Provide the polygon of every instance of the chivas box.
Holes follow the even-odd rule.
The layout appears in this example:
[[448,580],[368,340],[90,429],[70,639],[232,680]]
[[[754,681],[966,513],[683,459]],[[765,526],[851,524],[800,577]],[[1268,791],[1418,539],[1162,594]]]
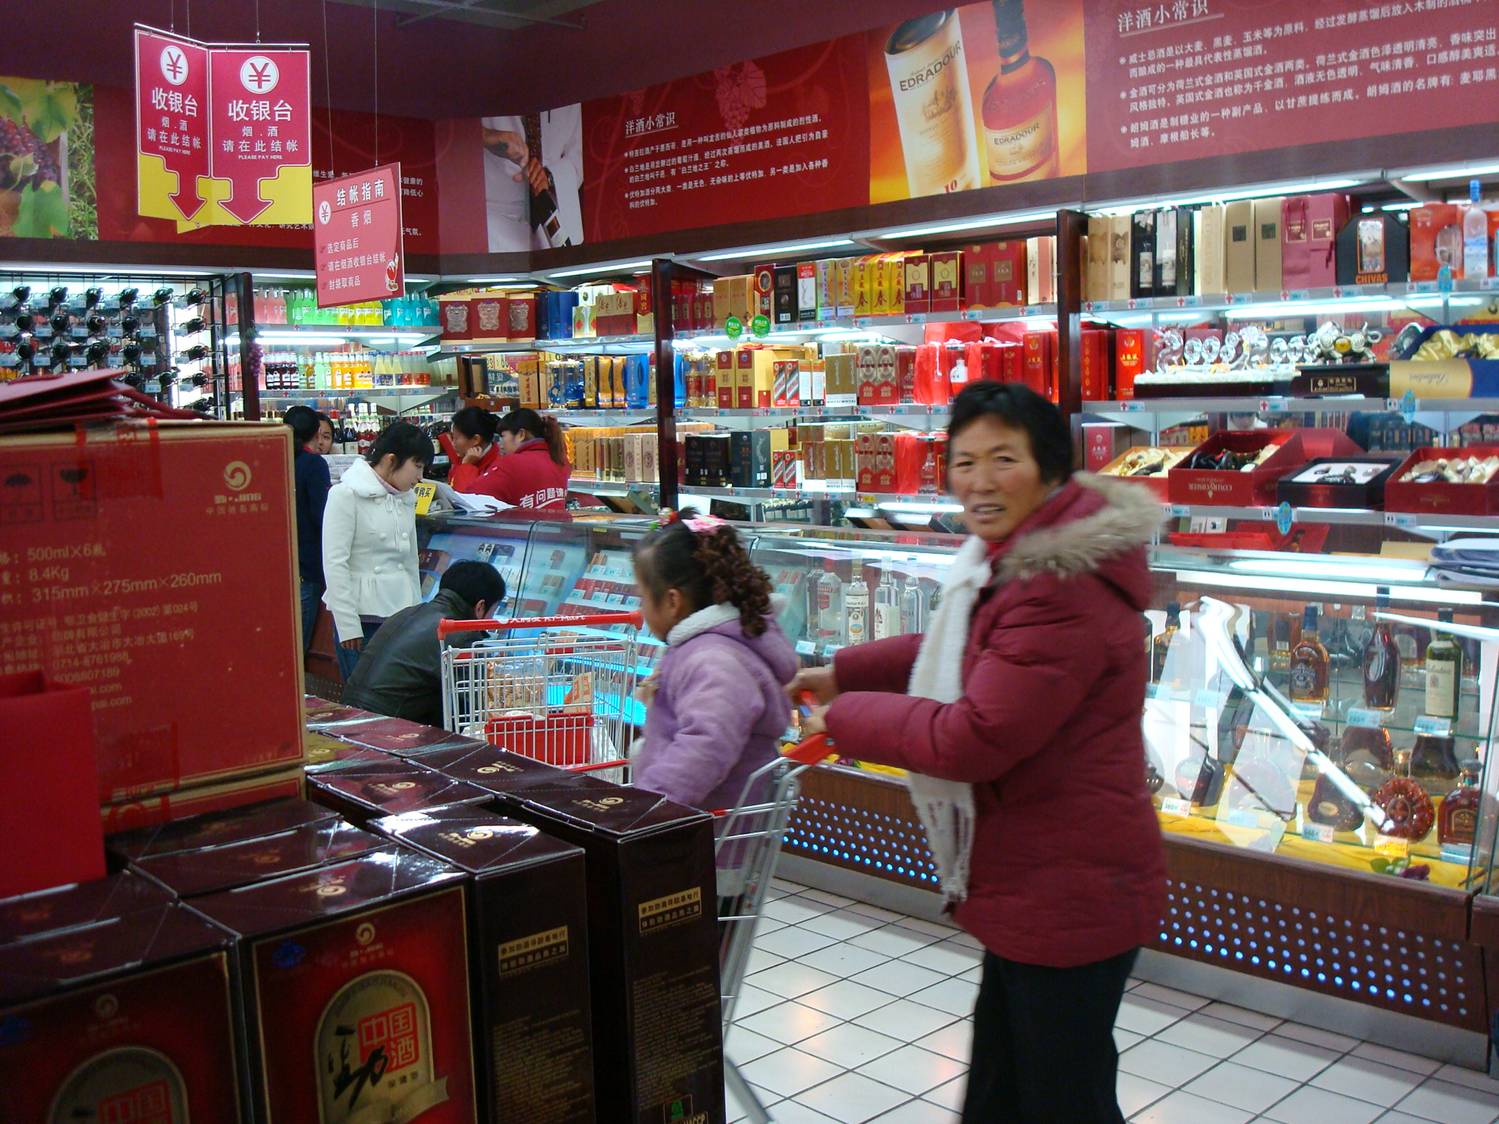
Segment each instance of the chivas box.
[[[90,687],[100,804],[105,804],[302,765],[302,646],[297,614],[290,429],[259,423],[167,422],[0,438],[0,473],[6,481],[6,506],[0,520],[0,554],[33,561],[18,571],[4,619],[34,644],[25,660],[49,677]],[[225,690],[226,668],[232,668],[234,690]]]
[[713,832],[710,817],[641,789],[619,786],[588,776],[569,776],[565,784],[531,789],[503,801],[504,811],[586,851],[596,1087],[598,1103],[608,1109],[607,1119],[642,1124],[679,1120],[723,1121],[724,1114]]
[[400,842],[459,868],[469,876],[469,934],[472,959],[475,1056],[483,1118],[487,1121],[548,1121],[557,1124],[591,1124],[595,1117],[585,871],[582,849],[542,833],[537,827],[466,806],[381,818],[372,826]]
[[106,839],[106,851],[122,863],[185,851],[193,851],[276,834],[306,825],[335,819],[337,814],[324,807],[303,799],[281,799],[226,811],[191,817],[165,824],[115,834]]
[[226,935],[183,906],[167,905],[0,948],[0,1120],[17,1122],[236,1121],[242,1120]]
[[353,1123],[366,1120],[420,1120],[422,1124],[473,1124],[476,1118],[472,1070],[466,925],[462,873],[430,857],[394,845],[353,860],[196,899],[193,907],[238,936],[237,954],[246,1070],[254,1118],[264,1124]]
[[349,819],[362,824],[373,818],[453,804],[484,803],[492,798],[488,792],[473,785],[409,763],[397,763],[397,769],[378,772],[354,770],[320,774],[309,780],[310,794],[317,800],[335,809]]
[[324,866],[376,850],[383,844],[380,838],[335,818],[318,823],[308,824],[265,837],[191,851],[180,852],[135,860],[131,866],[136,872],[153,879],[180,897],[193,897]]
[[1339,233],[1337,243],[1337,280],[1340,285],[1381,285],[1406,278],[1410,272],[1410,234],[1404,221],[1393,213],[1357,214],[1345,224]]
[[158,910],[172,901],[171,894],[156,883],[129,871],[90,881],[71,884],[0,900],[0,945],[46,933],[90,925],[146,910]]

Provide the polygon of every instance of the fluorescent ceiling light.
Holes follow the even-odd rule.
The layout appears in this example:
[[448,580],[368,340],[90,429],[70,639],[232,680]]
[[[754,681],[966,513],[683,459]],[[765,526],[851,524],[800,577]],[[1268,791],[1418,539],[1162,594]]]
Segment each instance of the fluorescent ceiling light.
[[610,274],[626,272],[638,269],[649,269],[653,263],[648,260],[613,264],[598,264],[566,270],[550,272],[548,276],[552,278],[559,278],[603,274]]
[[1292,195],[1331,191],[1352,187],[1375,177],[1368,176],[1359,178],[1348,177],[1280,183],[1272,183],[1232,190],[1137,199],[1113,203],[1091,210],[1092,214],[1107,215],[1125,214],[1165,206],[1188,206],[1197,204],[1216,203],[1278,195]]
[[[1303,593],[1321,595],[1330,598],[1336,596],[1374,598],[1378,588],[1384,588],[1384,583],[1335,581],[1291,578],[1282,576],[1262,577],[1242,572],[1216,573],[1177,569],[1175,574],[1178,581],[1187,584],[1268,591],[1274,593]],[[1442,604],[1477,604],[1482,602],[1482,593],[1441,588],[1390,585],[1388,589],[1392,600]]]
[[315,279],[315,272],[311,270],[301,270],[297,271],[267,272],[255,271],[253,275],[257,279],[298,280],[310,280]]
[[[292,332],[261,331],[255,337],[259,342],[278,344],[330,345],[349,343],[350,335]],[[235,336],[230,339],[236,343],[239,337]]]
[[1223,314],[1225,318],[1237,320],[1308,316],[1330,314],[1388,311],[1404,309],[1407,303],[1400,299],[1385,297],[1349,297],[1344,299],[1319,302],[1272,302],[1239,306],[1225,310]]
[[1499,174],[1499,162],[1447,165],[1414,170],[1409,172],[1392,174],[1392,178],[1409,182],[1425,182],[1448,179],[1462,179]]
[[959,513],[963,512],[963,506],[958,503],[934,500],[929,502],[906,501],[894,502],[882,502],[877,505],[880,510],[895,513],[928,514],[949,513]]
[[1056,210],[1037,211],[995,215],[917,227],[890,229],[870,236],[876,239],[904,239],[962,231],[1024,224],[1049,220],[1054,221],[1056,217]]
[[733,260],[762,257],[849,246],[855,245],[852,239],[846,238],[824,240],[767,246],[753,249],[730,251],[699,255],[684,255],[703,262],[725,260]]

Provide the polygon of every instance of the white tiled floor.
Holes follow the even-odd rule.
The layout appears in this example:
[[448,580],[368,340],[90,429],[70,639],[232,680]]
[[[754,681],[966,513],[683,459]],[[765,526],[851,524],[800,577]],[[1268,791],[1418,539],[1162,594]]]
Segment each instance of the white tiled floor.
[[[962,1105],[981,950],[971,938],[952,928],[777,881],[763,919],[727,1049],[780,1124],[953,1124]],[[1118,1091],[1124,1115],[1141,1124],[1490,1124],[1499,1121],[1499,1082],[1479,1073],[1148,983],[1134,982],[1126,994],[1115,1032],[1121,1052]],[[730,1099],[730,1121],[743,1120],[743,1110]]]

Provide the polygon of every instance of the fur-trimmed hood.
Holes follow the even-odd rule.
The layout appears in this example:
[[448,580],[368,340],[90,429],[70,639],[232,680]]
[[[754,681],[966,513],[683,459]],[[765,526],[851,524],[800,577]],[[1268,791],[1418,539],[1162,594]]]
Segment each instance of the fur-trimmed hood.
[[1127,598],[1142,608],[1149,602],[1149,577],[1136,550],[1152,541],[1164,518],[1159,502],[1151,491],[1137,485],[1080,473],[1046,502],[1004,547],[995,565],[996,581],[1026,580],[1044,575],[1071,577],[1094,572],[1118,587]]

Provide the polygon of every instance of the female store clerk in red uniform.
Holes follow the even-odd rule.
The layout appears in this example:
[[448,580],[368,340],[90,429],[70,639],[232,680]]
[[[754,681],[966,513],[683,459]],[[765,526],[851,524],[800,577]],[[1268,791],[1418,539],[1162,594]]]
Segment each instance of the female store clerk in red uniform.
[[[470,407],[454,415],[452,443],[464,463],[455,465],[449,482],[456,491],[485,494],[527,510],[564,510],[570,473],[561,427],[556,420],[525,408],[515,410],[497,422],[482,410]],[[478,444],[489,423],[494,425],[495,444],[481,450]],[[466,417],[471,411],[482,416],[482,420]],[[475,437],[466,437],[470,428],[477,430]],[[496,445],[503,455],[496,455]]]

